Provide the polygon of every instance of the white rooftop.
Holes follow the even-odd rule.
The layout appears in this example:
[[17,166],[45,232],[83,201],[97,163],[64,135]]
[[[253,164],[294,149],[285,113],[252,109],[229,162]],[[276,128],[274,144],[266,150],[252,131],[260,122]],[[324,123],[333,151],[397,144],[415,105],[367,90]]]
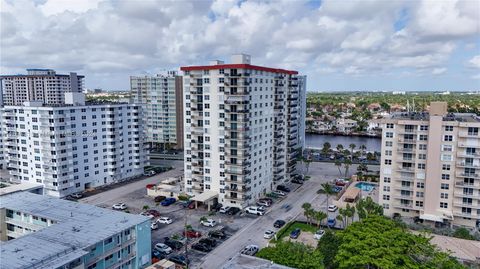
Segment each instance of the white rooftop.
[[6,195],[0,196],[0,208],[15,210],[56,221],[56,223],[43,229],[16,239],[0,243],[0,268],[14,269],[19,268],[32,268],[33,263],[38,268],[53,268],[80,257],[87,253],[84,249],[92,246],[96,243],[138,224],[149,221],[147,217],[105,209],[94,206],[26,192],[17,192]]

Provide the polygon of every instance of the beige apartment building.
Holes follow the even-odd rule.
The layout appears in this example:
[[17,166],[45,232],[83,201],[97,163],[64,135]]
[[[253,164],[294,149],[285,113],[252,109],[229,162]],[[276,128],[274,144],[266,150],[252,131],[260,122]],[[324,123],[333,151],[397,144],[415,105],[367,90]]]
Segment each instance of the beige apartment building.
[[433,102],[430,106],[429,112],[415,112],[393,113],[390,118],[385,120],[383,126],[382,157],[381,163],[379,201],[383,205],[385,215],[392,216],[396,213],[404,217],[418,217],[428,223],[439,225],[455,226],[478,227],[480,222],[480,117],[474,114],[462,113],[447,113],[447,102]]

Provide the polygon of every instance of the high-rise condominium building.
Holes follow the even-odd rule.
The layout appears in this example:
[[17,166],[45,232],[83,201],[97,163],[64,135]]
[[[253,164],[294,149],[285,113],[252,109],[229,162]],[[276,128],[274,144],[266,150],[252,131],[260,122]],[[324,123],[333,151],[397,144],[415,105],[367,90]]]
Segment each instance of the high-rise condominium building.
[[479,134],[480,124],[480,116],[472,114],[447,113],[447,104],[443,102],[433,102],[430,106],[429,112],[394,113],[385,122],[383,128],[382,155],[379,201],[383,205],[386,215],[392,216],[396,213],[404,217],[418,217],[430,223],[475,227],[480,223],[480,138]]
[[305,120],[305,111],[301,100],[305,93],[306,78],[294,71],[250,65],[250,55],[233,55],[231,64],[215,61],[205,66],[190,66],[180,68],[184,71],[185,149],[185,181],[187,193],[197,196],[196,200],[205,202],[217,200],[227,206],[243,207],[254,202],[257,198],[273,189],[290,178],[290,174],[295,171],[296,160],[303,146],[304,134],[299,131]]
[[134,102],[143,105],[145,111],[147,140],[154,148],[165,148],[172,147],[180,149],[183,148],[183,105],[182,82],[182,77],[178,75],[176,71],[170,71],[165,74],[159,74],[155,76],[130,76],[131,90]]
[[65,92],[74,92],[79,93],[83,92],[84,82],[83,83],[84,76],[77,75],[76,73],[71,73],[67,75],[61,74],[56,74],[55,70],[47,69],[27,69],[27,75],[0,75],[2,90],[3,105],[23,105],[24,102],[31,101],[40,101],[45,104],[63,104],[65,101]]
[[39,102],[27,102],[22,106],[4,106],[2,124],[5,161],[12,181],[31,182],[42,183],[45,187],[45,194],[62,197],[69,194],[138,176],[143,173],[144,166],[147,161],[147,153],[144,148],[145,139],[143,125],[143,116],[141,106],[133,104],[97,104],[85,103],[83,94],[67,93],[66,104],[59,106],[46,106]]
[[1,244],[0,261],[0,268],[17,269],[29,268],[44,269],[56,268],[60,269],[97,269],[116,268],[120,269],[145,268],[151,263],[151,239],[150,220],[146,217],[140,215],[118,212],[89,205],[26,192],[15,192],[8,194],[0,195],[0,238]]

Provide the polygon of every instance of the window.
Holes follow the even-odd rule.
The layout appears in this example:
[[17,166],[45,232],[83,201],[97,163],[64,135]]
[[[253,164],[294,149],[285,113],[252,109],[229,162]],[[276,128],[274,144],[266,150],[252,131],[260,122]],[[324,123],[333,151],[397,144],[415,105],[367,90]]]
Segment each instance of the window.
[[450,175],[448,174],[442,174],[442,180],[450,180]]
[[386,159],[385,161],[385,165],[391,165],[392,164],[392,160],[390,160]]
[[419,144],[419,150],[427,150],[427,144]]
[[384,177],[384,182],[386,183],[390,183],[391,182],[391,178],[389,177]]
[[446,171],[450,171],[451,170],[451,166],[448,164],[443,164],[442,166],[442,170]]
[[385,146],[388,147],[392,147],[393,143],[392,141],[385,141]]
[[386,137],[389,138],[393,138],[393,132],[386,132]]
[[440,202],[440,208],[444,208],[444,209],[448,208],[448,203],[444,202]]
[[425,164],[424,163],[420,163],[417,165],[418,169],[425,170]]
[[386,201],[390,200],[390,195],[383,195],[383,200],[387,200]]
[[421,153],[423,154],[418,154],[418,159],[422,160],[426,160],[426,154]]
[[444,141],[448,142],[453,141],[453,136],[451,135],[445,135],[444,137]]
[[479,132],[479,128],[477,127],[469,127],[468,130],[468,135],[471,136],[478,136]]
[[385,150],[385,156],[392,156],[392,150]]
[[388,192],[390,191],[390,187],[388,186],[384,186],[383,189],[383,191]]
[[419,135],[419,140],[422,141],[427,141],[428,139],[428,135]]
[[394,127],[394,124],[392,123],[387,123],[386,126],[386,128],[391,129],[395,128]]
[[422,182],[417,182],[417,188],[424,188],[424,183]]
[[453,126],[445,126],[444,129],[445,131],[449,132],[453,131]]
[[446,190],[450,189],[449,188],[449,184],[445,183],[441,183],[441,189]]
[[441,156],[441,160],[444,161],[452,161],[453,157],[452,159],[452,155],[448,154],[442,154]]
[[415,205],[418,207],[423,207],[423,201],[415,201]]
[[421,131],[428,131],[429,127],[428,129],[428,125],[421,125],[420,128]]
[[424,192],[416,192],[416,197],[422,198],[423,196],[424,198]]
[[443,199],[448,199],[448,193],[441,193],[440,198]]

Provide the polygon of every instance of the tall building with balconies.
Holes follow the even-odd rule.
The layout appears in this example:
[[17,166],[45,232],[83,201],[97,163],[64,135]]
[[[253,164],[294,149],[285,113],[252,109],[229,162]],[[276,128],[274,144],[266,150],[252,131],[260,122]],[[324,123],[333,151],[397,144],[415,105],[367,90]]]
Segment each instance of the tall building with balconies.
[[67,93],[66,104],[58,106],[44,105],[40,102],[27,102],[22,106],[6,106],[2,108],[3,153],[11,181],[18,182],[32,182],[44,184],[46,194],[59,197],[139,176],[144,172],[144,167],[148,160],[147,152],[144,148],[145,139],[143,125],[143,116],[141,106],[133,104],[110,103],[86,103],[80,94]]
[[45,104],[59,105],[65,103],[65,92],[70,92],[79,93],[83,92],[84,82],[84,76],[77,75],[76,73],[64,74],[57,74],[54,70],[48,69],[27,69],[28,74],[10,75],[0,75],[2,90],[2,97],[4,105],[23,105],[24,102],[33,101],[40,101]]
[[480,222],[480,117],[474,114],[458,113],[447,113],[447,102],[432,102],[428,112],[393,113],[389,119],[384,120],[380,180],[379,203],[383,204],[385,215],[392,216],[398,214],[404,217],[417,217],[427,222],[439,225],[454,225],[472,227],[478,226]]
[[183,110],[182,77],[178,75],[176,71],[170,71],[164,74],[159,74],[155,76],[130,76],[131,92],[133,95],[133,102],[137,104],[141,104],[144,108],[145,121],[146,125],[147,141],[151,144],[152,148],[167,148],[171,147],[179,149],[183,149],[183,141],[184,137],[183,130]]
[[213,61],[210,65],[181,67],[183,72],[185,124],[185,188],[187,193],[195,195],[194,200],[204,202],[216,200],[227,206],[243,207],[254,202],[258,198],[290,179],[291,173],[295,171],[297,158],[303,147],[301,129],[305,119],[305,112],[302,108],[301,100],[305,93],[306,78],[301,76],[295,71],[250,65],[250,56],[242,54],[232,56],[232,64],[225,64],[220,61]]

